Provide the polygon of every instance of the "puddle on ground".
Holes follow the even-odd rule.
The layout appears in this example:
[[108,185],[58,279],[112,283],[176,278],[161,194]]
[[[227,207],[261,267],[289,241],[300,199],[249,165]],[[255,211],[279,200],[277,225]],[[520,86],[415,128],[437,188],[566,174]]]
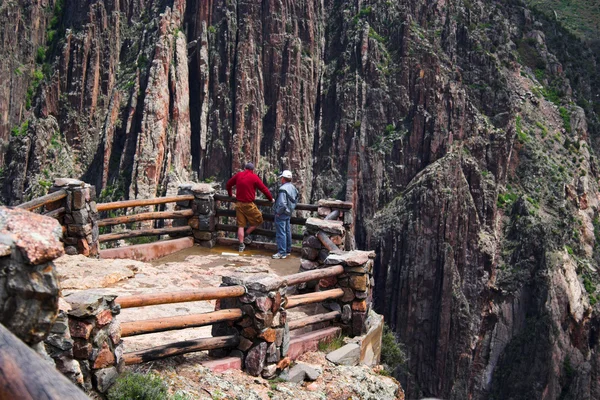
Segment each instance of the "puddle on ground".
[[[194,246],[149,262],[154,266],[164,265],[168,263],[183,262],[185,261],[192,262],[202,269],[208,269],[219,266],[230,267],[239,267],[248,266],[250,260],[255,262],[260,259],[264,259],[263,264],[269,266],[276,273],[281,276],[293,274],[298,272],[300,265],[300,258],[295,255],[291,255],[287,258],[282,260],[280,259],[275,260],[271,258],[271,253],[264,250],[248,248],[242,253],[238,253],[234,247],[230,246],[216,246],[211,249],[195,245]],[[235,256],[221,255],[224,253],[235,253]]]

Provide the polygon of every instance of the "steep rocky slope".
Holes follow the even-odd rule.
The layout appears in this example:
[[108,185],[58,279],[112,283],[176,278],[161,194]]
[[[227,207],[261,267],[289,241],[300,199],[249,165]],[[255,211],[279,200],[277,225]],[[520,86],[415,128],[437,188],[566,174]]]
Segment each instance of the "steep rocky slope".
[[[597,177],[599,66],[591,45],[572,36],[553,19],[527,8],[521,0],[497,2],[479,0],[375,1],[290,1],[110,0],[42,2],[19,0],[1,4],[0,138],[10,138],[3,175],[3,196],[8,203],[43,192],[53,176],[75,175],[95,184],[103,199],[144,197],[171,192],[179,179],[225,179],[248,159],[254,160],[262,177],[273,185],[277,169],[294,169],[305,202],[327,196],[350,199],[356,203],[357,242],[378,250],[377,306],[405,343],[410,362],[400,374],[409,398],[428,395],[450,398],[591,398],[599,396],[597,277],[598,190]],[[20,75],[15,70],[17,62],[26,67]]]

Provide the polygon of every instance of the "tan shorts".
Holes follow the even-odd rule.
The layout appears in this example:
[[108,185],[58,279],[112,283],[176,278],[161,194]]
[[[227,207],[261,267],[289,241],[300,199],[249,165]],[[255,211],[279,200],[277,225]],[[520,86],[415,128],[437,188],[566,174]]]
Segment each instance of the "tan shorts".
[[248,203],[236,202],[236,209],[237,227],[246,227],[246,225],[255,226],[260,225],[263,221],[262,213],[258,209],[255,203]]

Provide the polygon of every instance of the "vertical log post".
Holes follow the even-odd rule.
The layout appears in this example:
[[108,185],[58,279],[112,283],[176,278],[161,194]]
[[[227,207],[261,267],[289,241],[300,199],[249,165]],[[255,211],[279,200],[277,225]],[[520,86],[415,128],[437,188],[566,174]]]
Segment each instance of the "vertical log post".
[[[236,298],[222,299],[217,301],[216,309],[227,308],[240,308],[244,314],[243,319],[230,323],[213,324],[212,336],[228,335],[237,333],[241,339],[237,348],[229,351],[229,356],[236,356],[242,359],[242,363],[246,372],[254,376],[260,375],[268,379],[274,377],[277,372],[286,369],[289,365],[289,361],[286,357],[289,349],[290,338],[286,312],[283,307],[287,286],[284,280],[275,275],[263,273],[255,274],[247,274],[235,273],[229,276],[224,276],[222,286],[228,286],[243,285],[247,290],[246,294]],[[216,356],[226,356],[221,351],[211,353]]]
[[64,200],[63,206],[66,211],[61,221],[66,228],[63,239],[65,246],[65,252],[70,255],[81,254],[86,256],[97,257],[99,250],[98,238],[99,234],[98,222],[98,214],[95,199],[95,187],[75,179],[57,178],[50,190],[51,192],[63,189],[67,191],[67,196]]
[[[194,211],[194,215],[187,222],[192,229],[195,242],[205,247],[211,248],[216,245],[216,238],[217,234],[215,228],[216,219],[214,195],[215,189],[212,184],[202,183],[188,183],[179,184],[178,195],[187,195],[191,194],[195,196],[195,200],[189,201],[177,202],[176,210],[191,209]],[[173,222],[173,226],[177,226],[186,223],[185,220],[180,219]]]

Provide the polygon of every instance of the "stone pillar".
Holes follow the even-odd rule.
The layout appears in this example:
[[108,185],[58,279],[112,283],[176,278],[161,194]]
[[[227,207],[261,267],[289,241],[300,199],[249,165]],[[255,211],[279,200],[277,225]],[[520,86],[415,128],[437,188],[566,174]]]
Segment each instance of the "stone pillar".
[[356,249],[356,246],[354,236],[354,214],[352,209],[347,210],[339,208],[344,202],[337,200],[330,200],[322,199],[318,201],[318,214],[321,219],[324,219],[337,210],[338,214],[334,221],[341,221],[347,234],[343,237],[343,243],[337,247],[343,246],[343,249],[348,251]]
[[59,300],[59,311],[58,316],[54,324],[50,330],[50,333],[44,342],[47,353],[54,361],[57,369],[64,375],[72,381],[78,384],[81,388],[86,389],[83,375],[79,362],[74,359],[73,352],[73,340],[70,333],[69,326],[68,312],[70,305],[61,298]]
[[287,321],[287,314],[283,307],[287,286],[285,281],[276,275],[263,273],[249,275],[237,273],[224,277],[222,286],[229,286],[242,285],[246,287],[247,293],[239,298],[223,299],[217,302],[216,309],[239,308],[243,311],[244,315],[242,319],[234,322],[213,325],[213,336],[238,333],[240,337],[240,342],[237,349],[230,351],[229,355],[240,357],[246,372],[254,376],[262,375],[265,379],[272,378],[279,371],[285,370],[289,366],[290,360],[286,357],[289,349],[290,337]]
[[55,180],[54,184],[51,188],[50,193],[62,189],[67,190],[67,197],[64,199],[63,204],[65,211],[63,218],[63,223],[66,228],[63,239],[65,246],[65,252],[70,255],[81,254],[86,256],[97,257],[99,252],[99,245],[98,241],[99,233],[99,229],[97,224],[98,216],[95,199],[95,187],[78,180],[61,178]]
[[120,308],[114,301],[117,296],[91,290],[74,293],[65,297],[65,301],[69,304],[68,315],[68,325],[73,344],[72,350],[73,356],[79,363],[83,377],[83,386],[88,391],[94,390],[100,393],[105,393],[116,379],[123,365],[123,347],[119,322],[114,317],[120,312]]
[[0,322],[18,338],[32,347],[42,342],[47,336],[58,314],[59,284],[53,260],[64,254],[64,248],[61,242],[62,228],[55,219],[15,208],[0,207]]
[[[211,248],[215,246],[217,234],[215,229],[216,217],[214,196],[215,190],[213,185],[205,183],[186,183],[179,184],[178,195],[195,195],[195,200],[191,201],[177,202],[176,210],[191,209],[194,211],[194,216],[188,220],[188,224],[192,228],[195,242],[202,246]],[[178,222],[183,220],[174,220]]]
[[[342,322],[346,325],[345,329],[349,335],[356,336],[360,336],[367,333],[368,329],[366,322],[368,315],[372,305],[372,296],[374,283],[373,274],[373,260],[375,257],[375,253],[371,251],[364,251],[354,250],[349,252],[345,252],[341,254],[330,254],[325,263],[327,267],[341,264],[344,268],[344,273],[338,276],[334,285],[326,288],[337,287],[342,288],[344,292],[344,296],[338,299],[339,308],[342,313]],[[327,280],[322,279],[318,285]]]
[[[340,250],[344,250],[346,231],[341,221],[331,220],[325,220],[317,218],[308,218],[305,227],[304,236],[302,244],[300,272],[318,269],[325,267],[325,261],[331,252],[326,248],[318,237],[319,234],[324,235],[332,241]],[[298,290],[310,289],[314,288],[317,281],[304,283],[298,285]]]

